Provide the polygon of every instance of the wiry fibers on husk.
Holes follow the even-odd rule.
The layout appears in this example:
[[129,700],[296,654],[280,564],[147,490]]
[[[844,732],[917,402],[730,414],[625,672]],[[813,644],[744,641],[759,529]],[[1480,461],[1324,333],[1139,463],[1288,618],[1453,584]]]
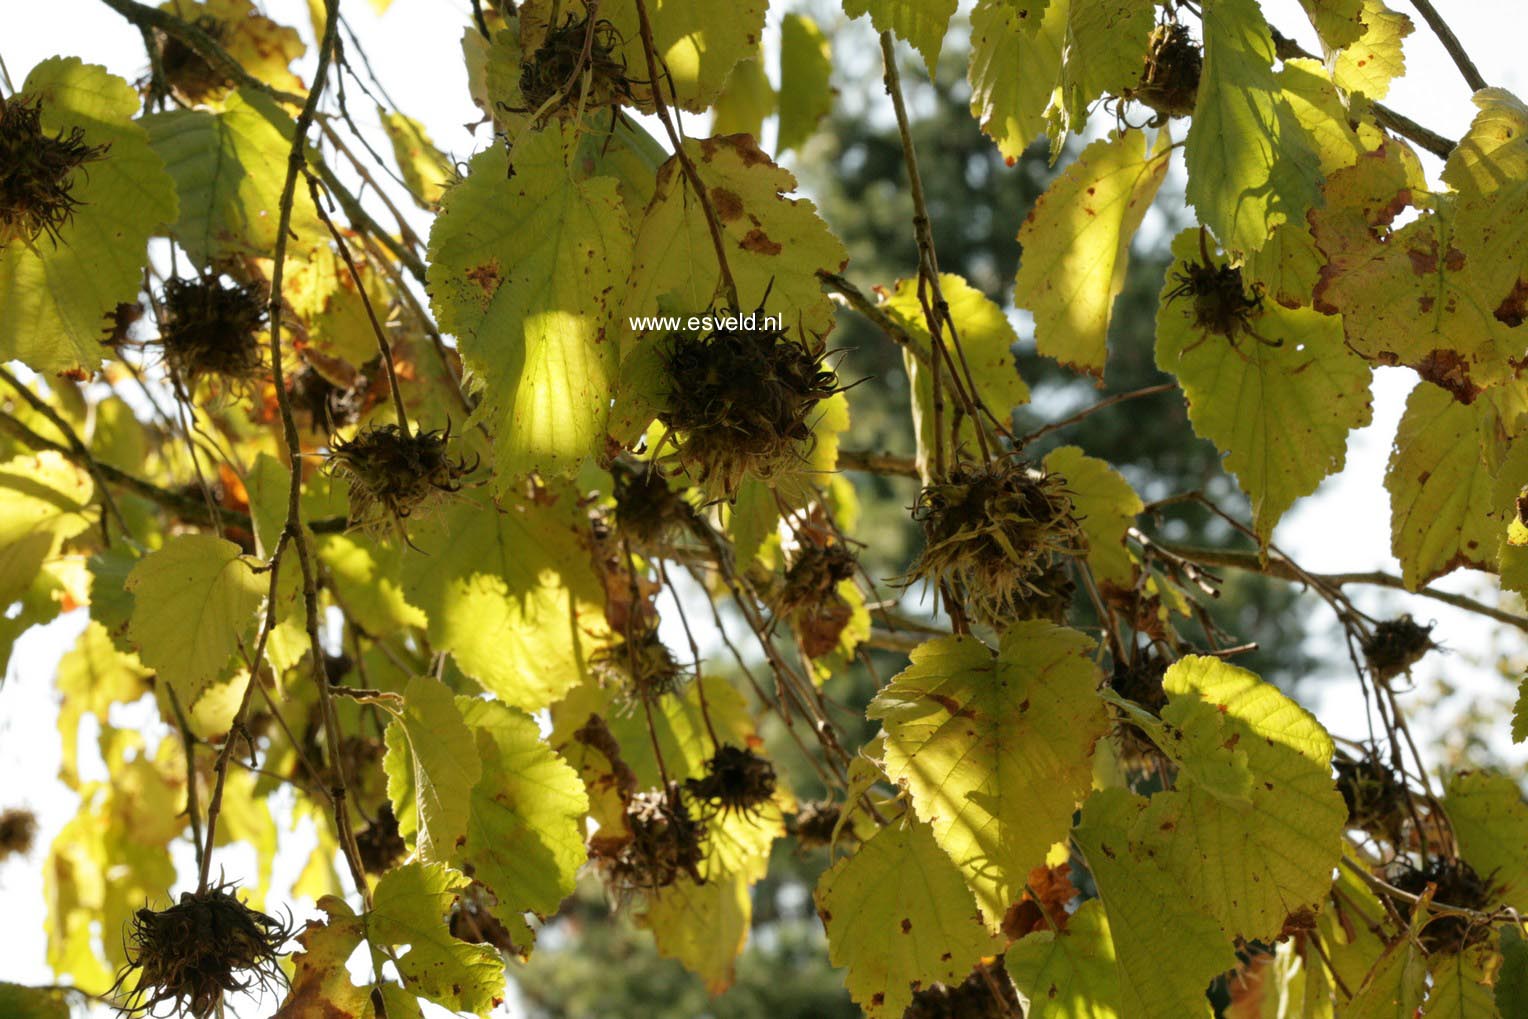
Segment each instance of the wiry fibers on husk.
[[627,638],[621,638],[594,651],[589,662],[593,674],[602,685],[614,688],[630,701],[655,700],[676,692],[690,679],[690,671],[681,665],[653,628]]
[[776,789],[777,778],[772,762],[749,749],[728,744],[718,748],[713,756],[706,761],[704,777],[687,779],[684,787],[697,800],[708,805],[711,809],[724,815],[736,813],[749,817],[755,817],[759,809],[772,799]]
[[160,344],[168,364],[187,388],[203,377],[215,377],[234,382],[254,379],[265,371],[265,347],[259,335],[266,322],[265,292],[259,284],[225,284],[221,278],[214,276],[190,279],[172,279],[166,282],[161,299]]
[[1051,594],[1043,584],[1056,558],[1085,554],[1087,541],[1073,513],[1073,502],[1062,477],[1037,470],[1018,460],[1009,459],[986,465],[957,467],[946,480],[929,484],[920,494],[912,516],[922,524],[926,546],[908,572],[907,582],[922,580],[947,592],[978,621],[999,627],[1026,614],[1026,602]]
[[804,462],[803,450],[812,437],[811,415],[819,402],[838,392],[836,373],[825,368],[821,356],[779,330],[739,331],[720,330],[707,334],[675,332],[666,339],[661,352],[668,378],[668,394],[658,420],[673,432],[681,467],[712,496],[733,498],[745,476],[767,481]]
[[1433,627],[1420,625],[1408,614],[1395,619],[1380,621],[1370,635],[1362,640],[1361,647],[1370,670],[1377,680],[1387,680],[1408,671],[1430,651],[1436,647],[1430,636]]
[[841,806],[830,800],[813,800],[801,804],[791,823],[791,830],[801,848],[808,849],[829,846],[842,815]]
[[[1441,905],[1468,910],[1485,911],[1493,905],[1499,891],[1488,877],[1482,877],[1465,861],[1435,855],[1421,868],[1407,864],[1399,874],[1392,875],[1389,884],[1411,895],[1421,895],[1430,884],[1437,887],[1432,900]],[[1488,923],[1458,914],[1446,914],[1430,919],[1417,938],[1429,954],[1455,954],[1487,937],[1492,929]],[[1391,900],[1403,918],[1409,918],[1412,904],[1407,900],[1391,895]]]
[[705,823],[692,816],[675,784],[667,790],[651,790],[634,794],[625,809],[626,836],[600,840],[591,844],[591,853],[611,888],[617,895],[656,890],[673,885],[683,875],[700,884],[703,880],[699,868],[704,858]]
[[41,127],[41,100],[23,95],[14,95],[8,98],[0,97],[0,248],[14,240],[30,246],[44,233],[57,245],[61,230],[67,226],[80,202],[72,194],[76,171],[89,162],[103,158],[110,146],[86,144],[84,130],[76,127],[48,136]]
[[324,467],[329,474],[349,482],[349,518],[352,526],[380,532],[393,522],[401,522],[445,495],[460,490],[460,479],[471,470],[463,460],[447,456],[449,431],[404,431],[395,424],[366,426],[352,440],[335,442]]
[[1203,59],[1200,47],[1194,43],[1185,27],[1175,22],[1156,26],[1151,35],[1141,79],[1136,86],[1125,91],[1124,98],[1140,102],[1157,112],[1156,124],[1164,123],[1169,118],[1190,116],[1194,111],[1202,71]]
[[620,39],[612,23],[605,19],[590,20],[587,15],[582,18],[568,18],[560,25],[550,28],[542,44],[522,65],[520,88],[526,106],[513,112],[536,114],[546,105],[548,112],[604,107],[632,97],[625,64],[619,55]]
[[113,989],[119,1010],[130,1015],[187,1015],[202,1019],[212,1014],[227,992],[243,992],[285,980],[277,962],[277,954],[292,933],[284,924],[243,904],[225,884],[200,893],[182,893],[179,903],[161,911],[140,908],[131,922],[127,948],[128,962],[119,975]]

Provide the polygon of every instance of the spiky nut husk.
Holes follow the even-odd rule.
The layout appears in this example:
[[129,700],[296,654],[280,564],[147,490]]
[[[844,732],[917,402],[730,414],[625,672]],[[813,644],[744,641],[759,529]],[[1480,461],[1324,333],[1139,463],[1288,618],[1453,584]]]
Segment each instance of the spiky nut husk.
[[685,780],[685,788],[696,800],[705,804],[712,810],[725,815],[734,813],[755,817],[759,809],[772,800],[777,786],[776,772],[771,762],[748,748],[724,743],[705,764],[705,773],[702,777]]
[[31,850],[38,826],[35,815],[29,810],[18,808],[10,808],[0,814],[0,861],[12,855],[24,855]]
[[325,463],[326,472],[349,483],[349,519],[352,526],[378,532],[394,522],[401,522],[436,503],[442,496],[461,490],[460,479],[471,471],[464,460],[451,457],[447,452],[450,432],[415,430],[406,432],[394,423],[366,426],[350,440],[335,442]]
[[56,245],[80,203],[72,194],[76,175],[87,163],[105,157],[110,145],[88,145],[83,128],[70,128],[49,136],[42,128],[42,99],[21,94],[0,98],[0,249],[15,240],[29,247],[44,234]]
[[666,370],[668,391],[658,420],[674,433],[678,459],[685,472],[712,497],[733,498],[746,476],[767,481],[806,462],[803,450],[812,439],[811,416],[818,403],[838,391],[836,374],[825,368],[821,356],[779,330],[735,331],[719,330],[706,334],[675,332],[662,341],[661,356]]
[[691,814],[676,785],[672,784],[668,790],[648,790],[635,794],[627,804],[624,816],[627,837],[601,841],[599,853],[591,843],[591,853],[610,887],[617,895],[656,890],[673,885],[683,875],[698,883],[703,881],[699,868],[704,859],[705,823]]
[[1430,636],[1433,627],[1418,625],[1410,615],[1404,615],[1396,619],[1380,621],[1370,635],[1361,641],[1361,648],[1372,675],[1379,681],[1387,680],[1408,671],[1430,651],[1436,647]]
[[690,678],[690,670],[683,666],[659,637],[656,628],[651,628],[629,638],[619,638],[610,644],[597,649],[590,656],[589,663],[594,676],[603,685],[615,688],[631,701],[656,700],[674,693],[683,687]]
[[276,956],[292,932],[282,923],[243,904],[226,884],[198,893],[183,893],[178,903],[164,910],[138,909],[128,931],[127,961],[113,988],[119,1010],[130,1015],[152,1014],[168,1003],[172,1014],[186,1014],[202,1019],[214,1013],[226,992],[243,992],[284,980]]
[[406,844],[401,836],[397,820],[390,802],[384,801],[378,811],[376,820],[354,835],[364,869],[370,874],[384,874],[403,858],[407,851]]
[[[160,34],[160,68],[165,82],[173,92],[187,102],[194,104],[216,96],[225,90],[230,83],[226,75],[216,70],[197,50],[177,36]],[[211,15],[204,14],[195,18],[192,24],[215,42],[222,43],[227,37],[229,29],[225,22]]]
[[985,964],[985,973],[975,968],[964,981],[955,985],[934,984],[917,990],[901,1019],[1010,1019],[1023,1013],[1011,979],[1007,975],[1002,958],[998,958],[989,964]]
[[291,376],[287,383],[292,409],[307,419],[308,428],[315,433],[328,434],[335,430],[350,427],[358,420],[362,395],[367,381],[364,376],[358,376],[355,384],[348,388],[341,388],[311,365],[307,365]]
[[1253,319],[1262,309],[1259,294],[1247,292],[1240,267],[1209,262],[1190,262],[1183,271],[1173,274],[1177,285],[1166,293],[1169,304],[1185,297],[1191,298],[1195,328],[1234,340],[1250,327]]
[[946,480],[927,485],[920,494],[912,515],[924,530],[925,547],[906,575],[908,583],[923,579],[936,589],[945,589],[978,621],[999,627],[1019,617],[1025,599],[1047,594],[1041,583],[1056,557],[1078,556],[1086,552],[1086,538],[1073,513],[1073,503],[1064,479],[1009,458],[989,465],[959,465]]
[[813,800],[801,804],[791,823],[791,829],[800,847],[806,849],[830,846],[842,813],[840,805],[830,800]]
[[1157,26],[1149,38],[1148,49],[1141,78],[1136,86],[1125,91],[1124,98],[1141,102],[1157,112],[1159,121],[1191,115],[1194,110],[1203,67],[1202,52],[1185,27],[1176,22]]
[[695,510],[658,470],[653,463],[624,455],[615,459],[610,466],[615,507],[615,524],[621,535],[637,549],[648,549],[666,545],[695,522]]
[[[1431,883],[1436,886],[1433,902],[1469,910],[1489,910],[1494,904],[1499,890],[1486,878],[1481,877],[1465,860],[1434,856],[1421,868],[1408,864],[1389,878],[1389,884],[1411,895],[1421,895]],[[1455,954],[1487,937],[1491,929],[1490,924],[1455,914],[1445,914],[1432,918],[1419,934],[1418,939],[1425,951],[1431,954]],[[1409,920],[1412,906],[1408,901],[1392,896],[1391,900],[1402,917]]]
[[1356,760],[1341,755],[1334,763],[1337,787],[1347,806],[1349,827],[1361,829],[1376,837],[1385,839],[1395,846],[1399,845],[1408,815],[1408,798],[1404,782],[1372,752]]
[[165,360],[188,388],[202,377],[214,377],[234,382],[255,379],[265,371],[265,346],[259,335],[266,322],[266,296],[261,284],[225,283],[220,276],[167,280],[161,296],[160,346]]
[[541,45],[523,64],[519,83],[525,109],[517,111],[535,115],[547,105],[547,111],[570,116],[581,107],[585,110],[608,106],[633,97],[625,63],[620,54],[620,39],[612,22],[601,18],[591,20],[587,14],[580,18],[571,16],[549,29]]
[[802,651],[810,658],[818,658],[837,648],[842,634],[853,615],[852,607],[838,589],[840,584],[854,575],[857,563],[852,553],[842,544],[822,545],[805,543],[797,553],[773,602],[775,615],[786,618],[800,642]]

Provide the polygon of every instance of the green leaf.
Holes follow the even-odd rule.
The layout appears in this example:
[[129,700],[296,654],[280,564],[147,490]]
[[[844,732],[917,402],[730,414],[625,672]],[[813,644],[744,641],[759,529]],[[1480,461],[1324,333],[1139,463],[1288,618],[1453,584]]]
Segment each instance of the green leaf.
[[1025,1019],[1120,1019],[1119,977],[1107,913],[1101,901],[1094,899],[1083,903],[1068,919],[1065,931],[1040,929],[1024,937],[1005,954],[1005,967],[1016,987],[1031,1004]]
[[[648,0],[646,6],[651,24],[654,50],[662,68],[664,100],[690,112],[704,111],[716,99],[736,62],[757,54],[765,26],[767,0],[741,0],[719,5],[710,0]],[[617,38],[625,41],[621,51],[633,83],[633,91],[645,111],[650,109],[649,75],[634,2],[601,5],[600,15],[613,21]],[[570,3],[560,4],[566,12]]]
[[328,915],[328,922],[310,921],[296,939],[305,951],[293,956],[293,972],[285,999],[271,1019],[305,1019],[312,1016],[321,1016],[325,1019],[372,1019],[369,990],[352,984],[345,965],[364,937],[362,923],[341,900],[327,895],[318,904]]
[[89,474],[59,454],[47,451],[35,454],[24,455],[0,465],[0,606],[8,607],[27,591],[46,562],[57,556],[64,541],[80,534],[93,523],[89,507],[94,488]]
[[499,900],[494,912],[516,936],[516,944],[528,952],[532,937],[524,915],[550,916],[573,890],[576,874],[586,858],[581,822],[590,805],[580,775],[541,739],[539,727],[531,717],[497,702],[459,696],[456,704],[476,741],[476,751],[482,762],[481,777],[473,787],[465,839],[456,856]]
[[[162,157],[180,196],[180,215],[170,233],[198,266],[207,266],[220,257],[270,256],[274,250],[279,222],[279,206],[295,128],[289,116],[269,98],[257,92],[242,89],[228,96],[223,111],[177,110],[144,118],[154,150]],[[305,186],[296,188],[291,222],[294,235],[308,239],[298,249],[312,246],[322,229]]]
[[1038,352],[1102,379],[1107,355],[1106,341],[1114,302],[1124,286],[1131,241],[1165,176],[1169,163],[1166,132],[1159,133],[1157,147],[1148,154],[1143,133],[1132,131],[1093,142],[1042,195],[1020,229],[1018,237],[1023,253],[1015,284],[1015,304],[1033,311]]
[[613,178],[578,179],[574,171],[575,133],[560,125],[527,137],[517,149],[511,177],[503,146],[493,146],[474,157],[467,180],[447,192],[429,238],[429,290],[442,329],[457,335],[462,356],[483,399],[474,417],[493,429],[495,478],[500,491],[532,470],[569,475],[602,445],[617,358],[613,318],[614,304],[631,260],[631,236]]
[[739,61],[730,72],[725,85],[714,106],[710,130],[713,135],[732,134],[748,134],[757,139],[761,137],[763,121],[777,111],[777,96],[759,56],[752,56]]
[[136,656],[118,650],[100,622],[92,621],[81,633],[74,646],[59,662],[55,685],[62,698],[59,709],[58,726],[62,743],[60,777],[72,787],[78,788],[77,753],[80,722],[87,712],[103,724],[107,721],[111,705],[134,702],[150,691],[150,670],[144,668]]
[[109,145],[106,155],[73,171],[69,193],[78,204],[71,219],[60,229],[57,243],[44,236],[29,244],[19,238],[0,245],[0,362],[17,359],[42,374],[94,369],[101,364],[106,317],[121,303],[134,302],[140,289],[149,235],[176,217],[176,192],[160,158],[150,149],[144,129],[131,119],[140,106],[136,93],[124,80],[74,58],[50,58],[35,67],[22,85],[20,94],[41,100],[41,129],[49,136],[79,128],[87,146]]
[[[787,326],[818,336],[826,335],[834,321],[834,310],[816,275],[819,270],[840,272],[848,262],[845,248],[820,219],[810,199],[785,197],[797,187],[795,177],[771,161],[748,135],[730,135],[684,143],[718,215],[728,262],[744,310],[760,310],[783,315]],[[717,306],[719,271],[705,215],[695,200],[676,156],[660,167],[655,194],[639,229],[625,316],[640,316],[662,306],[689,315]]]
[[1280,93],[1279,82],[1272,69],[1275,46],[1256,0],[1217,0],[1204,8],[1204,68],[1195,112],[1186,142],[1187,197],[1203,221],[1230,252],[1243,253],[1259,251],[1272,228],[1284,222],[1302,222],[1306,213],[1319,199],[1320,167],[1310,140]]
[[1401,562],[1403,579],[1408,589],[1416,590],[1434,579],[1462,566],[1491,567],[1498,549],[1497,526],[1492,519],[1494,478],[1481,447],[1495,421],[1485,400],[1473,407],[1458,402],[1447,392],[1424,381],[1410,393],[1396,436],[1384,483],[1391,496],[1391,548]]
[[1197,325],[1194,297],[1169,298],[1179,279],[1198,258],[1198,233],[1187,229],[1173,243],[1174,262],[1164,289],[1157,319],[1156,365],[1177,376],[1188,400],[1193,429],[1227,455],[1224,461],[1252,502],[1255,530],[1266,544],[1276,523],[1295,500],[1314,491],[1325,477],[1343,468],[1348,432],[1371,421],[1370,367],[1343,345],[1340,320],[1306,308],[1294,309],[1267,302],[1248,314],[1248,323],[1230,338]]
[[1119,1014],[1137,1019],[1186,1019],[1212,1016],[1204,991],[1212,978],[1237,964],[1229,941],[1214,920],[1196,909],[1172,876],[1135,843],[1131,829],[1139,830],[1146,801],[1122,789],[1108,789],[1092,794],[1073,836],[1087,862],[1107,914],[1119,991]]
[[1459,843],[1461,856],[1482,876],[1486,876],[1498,893],[1495,897],[1521,911],[1528,909],[1528,805],[1517,782],[1507,775],[1490,772],[1462,772],[1450,780],[1444,800],[1444,806]]
[[1067,25],[1068,2],[1060,0],[1050,4],[1014,4],[1006,0],[979,0],[971,16],[972,42],[967,76],[972,92],[970,107],[982,130],[995,142],[1010,166],[1017,161],[1030,141],[1046,130],[1045,113],[1060,79],[1063,41]]
[[[1411,937],[1401,937],[1385,947],[1381,955],[1372,965],[1359,985],[1352,988],[1353,994],[1341,1013],[1342,1019],[1412,1019],[1423,1002],[1427,970],[1420,948]],[[1418,920],[1423,912],[1418,910]]]
[[183,705],[190,707],[220,674],[243,639],[248,650],[255,614],[265,597],[267,582],[253,570],[263,564],[241,553],[236,544],[208,534],[182,534],[169,539],[163,547],[140,560],[127,577],[126,587],[134,596],[134,607],[127,633],[139,650],[141,660],[179,693]]
[[1176,791],[1154,795],[1132,838],[1176,884],[1177,892],[1220,923],[1229,936],[1272,940],[1290,917],[1314,916],[1328,891],[1348,813],[1331,777],[1332,740],[1312,715],[1256,675],[1212,657],[1190,655],[1172,664],[1163,679],[1169,702],[1161,714],[1169,735],[1162,748],[1182,766]]
[[1140,81],[1143,62],[1148,50],[1148,40],[1155,23],[1156,0],[1073,0],[1067,7],[1067,25],[1062,72],[1062,96],[1070,129],[1080,131],[1087,119],[1089,105],[1101,96],[1120,94]]
[[1410,18],[1391,9],[1379,0],[1362,0],[1363,35],[1337,53],[1333,64],[1335,81],[1346,91],[1364,93],[1370,100],[1379,101],[1387,95],[1392,81],[1405,73],[1403,40],[1415,30]]
[[1325,47],[1329,49],[1336,49],[1347,46],[1359,38],[1365,31],[1362,18],[1363,0],[1299,0],[1305,10]]
[[450,161],[435,145],[421,123],[401,113],[387,110],[378,106],[378,116],[392,145],[394,156],[410,194],[421,207],[428,209],[435,207],[454,174],[454,167]]
[[405,864],[385,874],[374,887],[372,910],[365,915],[366,932],[373,943],[409,949],[398,958],[397,967],[409,990],[447,1008],[484,1015],[504,996],[505,978],[503,961],[492,946],[464,942],[453,937],[445,921],[454,897],[470,884],[468,879],[440,864],[414,863]]
[[68,1002],[62,990],[45,987],[30,987],[14,983],[0,982],[0,1014],[12,1019],[69,1019],[71,1013]]
[[570,490],[553,489],[546,503],[506,497],[496,503],[463,495],[434,515],[411,525],[413,542],[425,553],[406,556],[403,566],[404,594],[427,615],[429,641],[435,650],[448,652],[463,672],[508,704],[532,712],[546,707],[582,681],[586,649],[603,631],[603,592],[578,537],[579,513]]
[[384,761],[388,792],[402,837],[415,846],[423,863],[447,860],[467,828],[470,793],[481,775],[481,765],[471,732],[463,721],[451,692],[440,681],[426,677],[413,677],[404,691],[404,707],[386,729],[387,754]]
[[1497,1009],[1503,1017],[1528,1014],[1528,946],[1518,925],[1512,924],[1502,927],[1500,937],[1500,946],[1503,958],[1495,990],[1495,1002]]
[[651,931],[660,955],[675,959],[704,981],[709,994],[720,994],[733,984],[736,961],[747,939],[751,914],[748,877],[740,873],[707,878],[705,884],[698,884],[686,874],[673,884],[650,894],[643,911],[636,916],[637,925]]
[[[1006,315],[997,304],[957,274],[940,274],[941,285],[977,395],[997,421],[1008,424],[1015,408],[1030,401],[1030,390],[1017,371],[1013,351],[1019,340]],[[918,469],[926,478],[934,446],[933,384],[930,367],[934,351],[919,298],[916,278],[899,280],[882,306],[905,330],[916,346],[917,354],[904,351],[904,362],[914,394],[913,415],[918,437]],[[968,453],[977,451],[976,425],[968,418],[961,422],[960,439]],[[947,416],[955,401],[946,371],[944,389]],[[948,334],[942,338],[951,360],[961,363]],[[945,427],[950,427],[951,418],[946,416]]]
[[[1479,943],[1467,946],[1456,954],[1438,954],[1429,960],[1430,985],[1426,1001],[1417,1014],[1420,1019],[1500,1019],[1512,1013],[1498,1013],[1493,984],[1497,978],[1497,970],[1502,961],[1497,952],[1494,937]],[[1503,931],[1514,929],[1504,926]]]
[[910,791],[913,806],[970,886],[990,930],[998,931],[1007,910],[1022,897],[1030,870],[1042,865],[1052,844],[1064,840],[1076,808],[1091,787],[1093,746],[1109,727],[1102,703],[1094,693],[1100,677],[1090,659],[1095,643],[1081,633],[1040,621],[1025,621],[1008,628],[997,655],[974,637],[953,637],[930,640],[911,651],[911,664],[875,697],[867,713],[886,727],[885,766],[889,777]]
[[1135,563],[1125,545],[1126,532],[1145,509],[1144,504],[1126,479],[1105,461],[1084,455],[1079,447],[1067,446],[1052,451],[1045,457],[1044,466],[1047,472],[1058,474],[1066,480],[1066,488],[1071,494],[1074,510],[1088,539],[1087,563],[1099,584],[1111,584],[1124,588],[1130,587],[1136,574]]
[[930,78],[936,77],[938,59],[949,23],[957,8],[957,0],[843,0],[844,11],[851,19],[869,14],[876,32],[890,31],[898,38],[912,45],[924,59]]
[[829,40],[813,20],[805,15],[791,13],[784,16],[781,25],[779,124],[777,153],[800,148],[816,129],[818,123],[831,109],[834,92],[830,85],[832,54]]
[[883,828],[862,844],[854,855],[837,863],[819,879],[814,898],[827,933],[830,961],[836,966],[848,966],[847,987],[870,1019],[902,1016],[916,988],[934,983],[959,984],[982,957],[1001,951],[1002,942],[987,931],[959,871],[939,847],[928,824],[909,819]]

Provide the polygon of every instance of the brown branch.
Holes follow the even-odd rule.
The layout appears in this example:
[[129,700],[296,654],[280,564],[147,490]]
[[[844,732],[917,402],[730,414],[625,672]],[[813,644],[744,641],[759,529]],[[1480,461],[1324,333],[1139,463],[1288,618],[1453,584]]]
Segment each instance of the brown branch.
[[825,288],[840,295],[850,307],[868,320],[899,346],[913,355],[926,367],[930,366],[930,357],[914,339],[910,333],[882,307],[845,277],[819,269],[816,275]]
[[134,0],[100,0],[104,4],[142,30],[155,29],[184,43],[206,60],[214,69],[241,87],[257,90],[282,102],[298,105],[304,102],[304,97],[276,89],[252,75],[207,32],[167,11],[147,6]]
[[1256,552],[1195,547],[1153,539],[1154,546],[1202,566],[1222,566],[1296,582],[1312,581],[1335,588],[1353,584],[1383,587],[1419,595],[1528,631],[1528,617],[1519,616],[1487,605],[1469,597],[1428,587],[1413,591],[1406,586],[1402,578],[1380,571],[1325,574],[1305,573],[1283,556],[1271,555],[1266,563],[1261,562]]
[[320,616],[317,593],[317,569],[301,519],[302,457],[301,443],[284,379],[281,359],[282,287],[297,181],[306,164],[307,134],[313,123],[335,50],[338,30],[338,0],[325,0],[325,31],[321,41],[313,86],[296,120],[280,202],[271,280],[270,345],[274,383],[290,468],[287,515],[284,533],[295,546],[301,571],[305,622],[310,648],[309,656],[325,735],[329,769],[334,785],[331,790],[338,841],[364,905],[370,909],[371,893],[354,836],[348,809],[348,788],[338,720],[326,673],[324,651],[319,632]]
[[[1457,143],[1422,126],[1410,118],[1380,103],[1370,103],[1377,124],[1410,140],[1441,159],[1447,159]],[[1321,60],[1293,40],[1274,29],[1270,29],[1275,46],[1276,55],[1282,60],[1298,58],[1316,60]]]
[[918,478],[919,474],[913,457],[883,452],[848,449],[840,449],[838,454],[837,469],[866,472],[881,475]]
[[1168,382],[1114,395],[1103,399],[1062,420],[1041,427],[1018,441],[1017,445],[1021,448],[1046,435],[1077,423],[1098,412],[1120,403],[1171,391],[1178,388],[1178,382]]
[[640,36],[648,69],[655,112],[663,125],[691,187],[702,209],[716,254],[721,288],[731,310],[741,311],[738,290],[728,262],[724,239],[717,213],[698,171],[685,148],[662,95],[662,81],[645,0],[636,0]]
[[1412,4],[1418,11],[1439,40],[1473,91],[1477,92],[1488,87],[1487,83],[1457,37],[1429,0],[1411,0]]

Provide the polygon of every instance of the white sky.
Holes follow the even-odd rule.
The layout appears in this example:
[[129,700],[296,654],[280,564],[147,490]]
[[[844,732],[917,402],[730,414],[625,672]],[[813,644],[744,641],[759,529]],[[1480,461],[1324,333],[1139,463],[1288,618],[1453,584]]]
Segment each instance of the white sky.
[[[53,977],[46,965],[41,870],[51,839],[76,810],[73,794],[54,780],[59,758],[52,676],[58,657],[70,647],[83,621],[79,612],[19,641],[0,698],[0,808],[23,804],[37,811],[43,828],[30,856],[0,864],[0,980],[47,984]],[[385,85],[403,111],[423,121],[438,145],[463,161],[486,143],[486,133],[474,137],[465,126],[479,119],[467,95],[464,67],[456,55],[470,9],[465,0],[395,0],[387,16],[377,18],[368,2],[349,0],[343,7]],[[1408,370],[1381,369],[1376,378],[1373,425],[1351,437],[1347,469],[1293,509],[1279,528],[1275,538],[1306,567],[1323,572],[1398,568],[1389,551],[1389,507],[1382,481],[1392,435],[1414,377]],[[36,62],[54,54],[81,56],[133,81],[145,71],[146,61],[138,32],[96,0],[0,0],[0,54],[17,86]],[[1439,625],[1434,634],[1452,653],[1430,656],[1418,670],[1419,688],[1443,677],[1463,690],[1457,708],[1481,690],[1498,699],[1506,688],[1490,668],[1501,652],[1509,653],[1520,676],[1525,658],[1521,635],[1431,601],[1404,598],[1392,592],[1362,595],[1359,604],[1371,612],[1407,610]],[[1460,136],[1474,114],[1469,89],[1424,24],[1405,44],[1410,75],[1396,83],[1386,103],[1446,136]],[[1525,94],[1521,42],[1528,34],[1528,8],[1519,0],[1440,0],[1438,5],[1489,82]],[[1336,660],[1301,691],[1331,730],[1354,738],[1365,735],[1357,686],[1350,669]],[[1264,0],[1270,22],[1314,50],[1316,41],[1296,0]],[[276,19],[310,34],[306,0],[268,0],[262,5]],[[1493,597],[1494,581],[1465,572],[1440,581],[1440,587]],[[291,860],[278,861],[275,888],[279,891],[294,875]],[[352,91],[351,108],[369,125],[371,104]],[[1424,731],[1448,732],[1449,717],[1420,719]],[[227,855],[229,877],[247,861]],[[1391,0],[1393,7],[1417,17],[1407,0]],[[1518,762],[1528,759],[1522,748],[1508,753]],[[1424,155],[1434,177],[1439,163]]]

